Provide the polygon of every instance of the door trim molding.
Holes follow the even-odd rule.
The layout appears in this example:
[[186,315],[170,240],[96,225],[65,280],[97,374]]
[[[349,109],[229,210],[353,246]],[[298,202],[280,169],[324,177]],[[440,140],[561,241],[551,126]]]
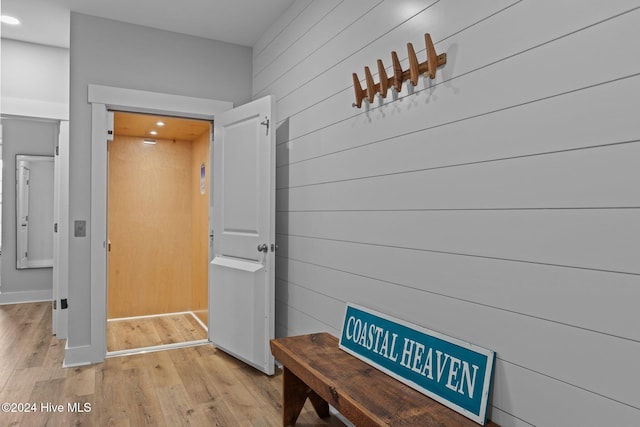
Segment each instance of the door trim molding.
[[90,84],[88,84],[88,103],[106,104],[108,109],[166,115],[179,115],[180,117],[213,120],[214,115],[233,108],[233,102],[208,99],[130,89]]
[[104,361],[106,354],[106,321],[107,255],[106,249],[107,233],[107,113],[109,109],[132,112],[137,112],[213,120],[216,115],[233,108],[232,102],[106,86],[90,84],[88,88],[88,101],[92,107],[91,193],[90,237],[91,241],[91,285],[90,319],[75,319],[75,321],[90,321],[91,327],[90,345],[81,345],[83,358],[88,360],[78,360],[78,352],[73,348],[65,348],[65,354],[73,364],[96,363]]

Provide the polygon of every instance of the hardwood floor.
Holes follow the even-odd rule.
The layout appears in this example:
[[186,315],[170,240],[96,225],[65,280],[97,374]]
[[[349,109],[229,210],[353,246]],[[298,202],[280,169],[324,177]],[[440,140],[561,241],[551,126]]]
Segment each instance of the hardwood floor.
[[107,350],[110,352],[162,345],[179,343],[207,339],[207,332],[191,313],[178,313],[174,314],[150,317],[141,317],[125,319],[116,319],[107,321]]
[[[62,368],[65,341],[51,336],[51,303],[32,303],[0,306],[0,403],[15,403],[14,409],[30,408],[32,412],[0,412],[0,426],[171,426],[281,426],[281,372],[272,377],[268,377],[209,345],[113,358],[99,364],[73,368]],[[334,415],[326,420],[319,420],[308,401],[298,421],[298,426],[343,426]]]

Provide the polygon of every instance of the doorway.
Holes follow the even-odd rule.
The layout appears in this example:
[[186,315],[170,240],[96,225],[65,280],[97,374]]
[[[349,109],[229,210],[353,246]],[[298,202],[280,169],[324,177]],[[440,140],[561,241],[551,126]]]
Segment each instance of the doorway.
[[107,304],[107,352],[110,356],[207,342],[208,314],[209,195],[211,125],[209,121],[124,112],[113,112],[114,136],[108,147],[108,183]]
[[[260,199],[255,205],[260,217],[266,215],[269,219],[255,238],[261,241],[261,248],[270,241],[271,252],[262,251],[264,263],[254,283],[259,287],[250,291],[254,297],[254,304],[262,314],[251,312],[254,322],[248,323],[246,319],[236,319],[243,314],[225,310],[218,319],[210,320],[209,341],[250,364],[269,374],[273,373],[273,358],[269,349],[269,340],[274,337],[275,289],[274,267],[275,261],[275,225],[274,221],[275,191],[275,97],[267,96],[235,108],[232,102],[89,84],[88,89],[88,101],[91,105],[91,170],[90,225],[87,230],[91,237],[87,245],[91,255],[91,261],[88,267],[90,279],[89,305],[85,311],[75,312],[76,326],[75,333],[88,332],[89,339],[87,343],[66,344],[64,366],[76,366],[104,361],[106,353],[107,279],[107,143],[112,133],[108,110],[138,112],[210,120],[216,119],[214,147],[221,148],[227,139],[223,124],[253,122],[253,130],[250,134],[242,133],[235,135],[256,139],[255,143],[250,145],[254,150],[262,148],[269,161],[266,168],[262,168],[260,181],[264,184]],[[253,340],[256,344],[256,354],[244,356],[229,346],[221,345],[214,329],[216,325],[231,325],[237,332],[236,337],[241,341]],[[223,283],[213,271],[216,252],[212,248],[209,272],[209,316],[220,312],[213,307],[213,302],[222,300],[213,296],[218,285]],[[220,217],[213,212],[221,207],[220,203],[213,204],[213,199],[221,200],[221,189],[217,186],[211,190],[210,208],[210,218]],[[251,166],[240,157],[238,166],[216,168],[211,159],[212,169],[215,173]],[[223,255],[217,264],[239,274],[244,272],[235,268],[245,263],[225,263]],[[226,251],[218,235],[215,240],[222,256]],[[247,250],[256,250],[256,245],[248,245]],[[265,290],[259,295],[255,293],[257,289]],[[227,161],[221,161],[222,166],[230,165]],[[219,177],[212,178],[216,182],[221,182]],[[233,314],[234,318],[222,314]]]

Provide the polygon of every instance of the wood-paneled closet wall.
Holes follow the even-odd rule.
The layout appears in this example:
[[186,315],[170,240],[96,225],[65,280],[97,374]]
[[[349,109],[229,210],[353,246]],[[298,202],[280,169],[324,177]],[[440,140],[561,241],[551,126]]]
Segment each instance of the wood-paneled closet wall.
[[[109,164],[108,221],[110,246],[108,268],[108,319],[186,311],[194,311],[206,324],[207,320],[207,286],[209,178],[209,144],[210,134],[208,130],[192,140],[156,139],[156,145],[143,144],[144,137],[118,135],[116,123],[116,135],[109,147]],[[206,170],[204,191],[201,191],[201,164]]]

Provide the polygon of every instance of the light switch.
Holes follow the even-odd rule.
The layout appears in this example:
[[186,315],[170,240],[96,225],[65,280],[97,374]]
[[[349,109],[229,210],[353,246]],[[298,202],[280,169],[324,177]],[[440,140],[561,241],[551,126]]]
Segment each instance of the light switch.
[[77,237],[85,237],[86,235],[86,220],[75,220],[74,223],[74,236]]

